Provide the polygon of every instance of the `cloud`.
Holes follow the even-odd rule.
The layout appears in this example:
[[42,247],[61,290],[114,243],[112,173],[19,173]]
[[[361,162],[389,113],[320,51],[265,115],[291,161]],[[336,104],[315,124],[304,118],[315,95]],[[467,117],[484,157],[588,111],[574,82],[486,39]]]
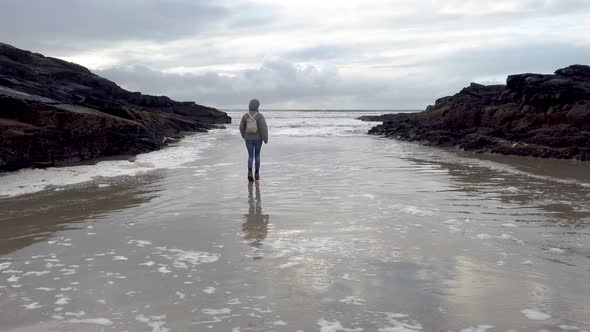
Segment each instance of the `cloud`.
[[458,92],[463,87],[474,81],[482,83],[503,83],[509,74],[525,72],[537,72],[550,73],[559,68],[575,63],[581,63],[590,57],[590,46],[574,46],[567,44],[531,43],[522,45],[500,48],[477,48],[461,50],[452,55],[403,67],[406,72],[394,78],[377,75],[384,68],[376,67],[371,71],[348,74],[334,66],[322,67],[310,64],[301,65],[289,59],[277,58],[265,59],[259,67],[229,71],[228,75],[212,71],[195,74],[166,73],[140,66],[114,67],[97,73],[122,84],[126,88],[154,94],[165,94],[177,99],[192,100],[222,108],[242,108],[250,98],[261,98],[267,108],[413,109],[423,109],[440,97]]
[[503,76],[502,82],[510,74],[533,72],[538,73],[552,73],[556,70],[574,64],[587,64],[590,57],[590,45],[575,45],[559,42],[534,42],[517,45],[511,45],[492,49],[478,48],[462,50],[445,61],[443,67],[447,75],[452,74],[462,78],[472,74],[476,77]]
[[140,90],[150,93],[163,93],[178,99],[189,100],[196,100],[202,103],[227,107],[240,107],[251,98],[257,97],[263,100],[268,106],[283,102],[289,103],[298,100],[302,102],[327,97],[331,97],[348,92],[336,70],[331,68],[322,69],[311,65],[299,66],[281,59],[276,58],[265,60],[258,68],[239,70],[230,75],[224,75],[213,72],[207,72],[199,74],[186,74],[164,73],[144,67],[133,66],[111,68],[97,73],[118,82],[124,87],[133,90]]
[[57,1],[3,0],[0,15],[0,40],[25,48],[85,65],[131,89],[154,94],[166,94],[179,99],[195,100],[220,107],[237,107],[253,96],[264,98],[272,107],[348,108],[423,108],[438,97],[451,94],[472,81],[502,81],[508,74],[520,72],[549,72],[572,63],[584,63],[588,57],[590,21],[585,17],[590,8],[589,0],[410,1],[406,0],[287,0],[283,1],[265,0],[127,0],[63,0]]
[[160,41],[189,36],[199,36],[201,31],[215,29],[218,22],[229,15],[228,10],[212,1],[187,1],[129,0],[123,1],[77,0],[42,1],[30,0],[2,0],[0,15],[0,39],[27,47],[34,46],[47,49],[56,49],[83,50],[89,47],[104,47],[119,41],[138,40]]
[[344,76],[334,67],[319,68],[313,65],[300,65],[278,58],[264,60],[260,67],[238,71],[231,75],[223,75],[213,72],[198,74],[186,74],[164,73],[144,67],[133,66],[127,67],[117,67],[99,71],[98,74],[120,83],[125,88],[155,94],[164,94],[180,100],[196,100],[197,102],[222,108],[244,108],[250,98],[260,98],[265,108],[297,108],[382,109],[416,109],[424,106],[424,93],[428,91],[432,92],[432,84],[421,84],[418,77],[414,78],[409,77],[403,81],[357,76]]

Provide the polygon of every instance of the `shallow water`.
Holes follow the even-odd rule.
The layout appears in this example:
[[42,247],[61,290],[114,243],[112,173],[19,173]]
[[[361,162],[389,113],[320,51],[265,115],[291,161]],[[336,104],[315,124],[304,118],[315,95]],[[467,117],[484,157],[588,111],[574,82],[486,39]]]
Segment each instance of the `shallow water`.
[[415,331],[590,330],[590,230],[590,167],[587,163],[470,154],[421,146],[364,135],[370,124],[353,120],[359,112],[267,112],[272,141],[263,147],[262,181],[248,185],[244,173],[246,152],[235,127],[189,137],[176,146],[139,157],[137,163],[110,161],[95,165],[45,170],[28,170],[0,176],[0,262],[0,331]]

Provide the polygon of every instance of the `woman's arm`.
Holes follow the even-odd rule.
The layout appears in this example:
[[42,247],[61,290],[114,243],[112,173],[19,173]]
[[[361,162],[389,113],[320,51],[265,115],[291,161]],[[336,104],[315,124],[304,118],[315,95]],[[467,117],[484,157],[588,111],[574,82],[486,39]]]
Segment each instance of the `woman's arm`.
[[246,123],[246,119],[245,115],[243,115],[241,120],[240,125],[239,127],[242,138],[245,139],[245,133]]
[[260,116],[260,118],[258,122],[258,127],[261,137],[265,143],[268,143],[268,130],[266,122],[264,117],[261,113]]

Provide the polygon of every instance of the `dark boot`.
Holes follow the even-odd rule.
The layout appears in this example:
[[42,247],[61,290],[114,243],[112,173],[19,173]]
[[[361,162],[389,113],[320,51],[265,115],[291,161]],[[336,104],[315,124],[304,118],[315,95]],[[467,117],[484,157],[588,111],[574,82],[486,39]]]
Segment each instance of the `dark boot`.
[[254,178],[252,174],[252,171],[249,171],[248,174],[248,180],[252,182],[253,180],[254,182]]
[[260,180],[260,176],[259,171],[256,171],[255,176],[255,180]]

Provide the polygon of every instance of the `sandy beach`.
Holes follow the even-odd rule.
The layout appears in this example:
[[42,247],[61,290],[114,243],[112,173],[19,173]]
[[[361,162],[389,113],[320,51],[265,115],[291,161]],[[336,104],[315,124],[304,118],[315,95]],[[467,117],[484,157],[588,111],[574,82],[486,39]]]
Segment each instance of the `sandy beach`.
[[42,170],[26,170],[0,175],[0,331],[394,331],[540,331],[590,330],[590,231],[590,175],[588,162],[482,155],[428,147],[365,135],[372,124],[355,120],[362,112],[264,112],[270,127],[270,143],[262,148],[262,180],[253,185],[246,180],[246,151],[235,124],[240,112],[229,112],[235,122],[227,129],[195,134],[163,150],[138,156],[136,162],[109,160],[98,164]]

